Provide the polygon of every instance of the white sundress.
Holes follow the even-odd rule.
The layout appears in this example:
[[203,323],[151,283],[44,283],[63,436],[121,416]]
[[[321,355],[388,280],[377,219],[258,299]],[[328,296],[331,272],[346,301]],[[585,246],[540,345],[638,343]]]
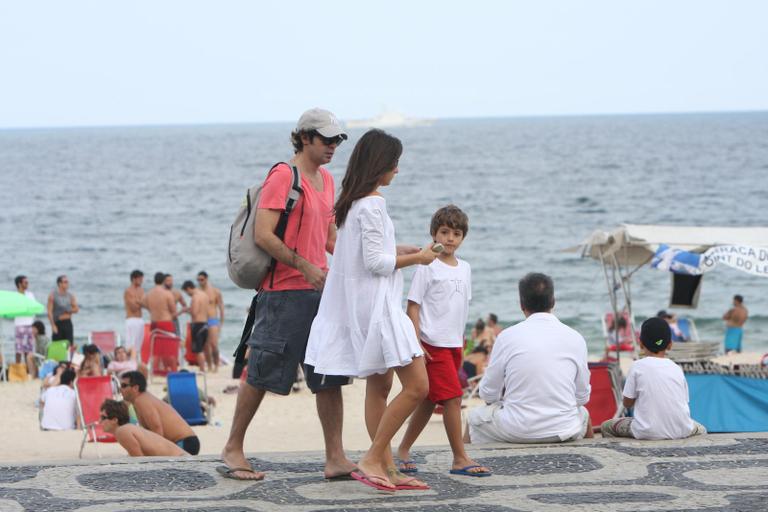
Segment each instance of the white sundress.
[[386,210],[386,202],[382,196],[368,196],[353,202],[343,225],[338,231],[334,254],[326,280],[318,312],[313,322],[306,351],[305,362],[315,367],[315,372],[320,374],[350,376],[363,378],[373,374],[386,372],[389,368],[405,366],[423,353],[412,323],[403,310],[403,279],[401,271],[395,269],[396,249],[394,226]]

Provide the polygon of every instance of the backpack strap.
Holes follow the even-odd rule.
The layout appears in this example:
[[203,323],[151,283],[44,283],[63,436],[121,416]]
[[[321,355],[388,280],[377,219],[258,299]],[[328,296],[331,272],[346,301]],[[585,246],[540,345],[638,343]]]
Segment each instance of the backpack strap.
[[[301,176],[299,171],[295,165],[291,166],[293,179],[292,184],[287,197],[285,210],[282,213],[276,227],[275,234],[283,242],[289,217],[303,192],[301,185]],[[273,287],[274,278],[277,262],[276,258],[272,258],[268,272],[270,273],[270,288]],[[289,165],[281,162],[272,167],[282,164]],[[303,207],[301,213],[303,214]]]

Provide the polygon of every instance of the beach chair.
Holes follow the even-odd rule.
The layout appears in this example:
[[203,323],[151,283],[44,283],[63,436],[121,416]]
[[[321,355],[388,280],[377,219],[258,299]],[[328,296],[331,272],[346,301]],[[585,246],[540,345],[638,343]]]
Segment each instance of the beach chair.
[[604,421],[618,417],[623,412],[621,376],[619,365],[615,363],[597,362],[589,362],[591,392],[590,399],[586,406],[592,421],[593,429],[598,428]]
[[179,371],[179,352],[181,343],[181,339],[174,333],[158,329],[151,331],[150,337],[148,365],[149,379],[151,383],[153,376],[166,376],[170,373]]
[[70,343],[66,340],[58,340],[56,341],[51,341],[48,347],[47,352],[47,359],[52,360],[59,362],[65,362],[70,360],[69,351],[69,347]]
[[206,413],[204,414],[201,406],[202,402],[197,383],[197,376],[201,375],[203,383],[203,394],[207,398],[207,382],[204,374],[198,374],[191,372],[176,372],[167,374],[168,395],[169,401],[172,406],[182,417],[189,425],[205,425],[209,423],[211,418],[211,407],[206,403]]
[[678,328],[685,338],[687,340],[693,342],[700,342],[699,336],[693,319],[685,317],[678,317],[677,324]]
[[103,355],[113,354],[116,347],[120,345],[120,335],[114,331],[94,331],[89,334],[89,344],[93,344],[97,346]]
[[92,442],[96,443],[97,456],[100,458],[98,443],[111,443],[116,442],[116,438],[111,434],[104,432],[100,424],[100,409],[105,399],[117,399],[119,383],[114,376],[99,376],[95,377],[80,377],[75,380],[74,385],[76,393],[78,410],[83,434],[79,455],[81,459],[86,442]]

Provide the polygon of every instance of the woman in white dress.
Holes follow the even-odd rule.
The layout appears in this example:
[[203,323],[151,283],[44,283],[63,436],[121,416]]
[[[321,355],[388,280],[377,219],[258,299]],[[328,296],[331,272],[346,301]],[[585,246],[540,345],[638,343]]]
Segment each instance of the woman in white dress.
[[[430,264],[436,256],[431,244],[424,248],[396,246],[394,226],[387,212],[386,202],[377,189],[391,183],[397,173],[402,146],[398,139],[380,130],[369,130],[357,143],[350,158],[335,211],[338,233],[333,258],[326,280],[318,312],[313,322],[304,362],[314,366],[317,373],[327,375],[343,375],[367,378],[365,420],[373,444],[358,463],[359,470],[351,476],[370,486],[385,490],[408,489],[428,489],[427,484],[397,472],[390,447],[391,439],[429,391],[422,350],[412,323],[403,310],[403,280],[400,268],[417,264]],[[393,369],[401,380],[402,390],[388,406],[386,402],[392,380]]]

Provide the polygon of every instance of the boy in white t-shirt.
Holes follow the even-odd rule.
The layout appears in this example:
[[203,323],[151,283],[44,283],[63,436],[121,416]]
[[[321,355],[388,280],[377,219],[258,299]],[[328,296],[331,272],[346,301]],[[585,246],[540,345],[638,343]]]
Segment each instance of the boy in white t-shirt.
[[647,320],[642,324],[640,336],[644,358],[634,362],[627,377],[623,392],[623,403],[626,408],[634,407],[634,417],[608,420],[601,425],[602,437],[629,437],[639,439],[680,439],[706,433],[706,428],[693,420],[690,415],[688,387],[682,370],[676,363],[665,357],[667,351],[672,346],[670,326],[663,318],[655,317]]
[[399,472],[414,473],[418,471],[410,455],[410,449],[430,419],[437,404],[443,405],[443,420],[453,453],[453,464],[450,473],[471,476],[490,476],[490,470],[478,464],[467,456],[462,439],[461,402],[463,390],[457,373],[462,364],[464,330],[468,316],[468,306],[471,299],[471,270],[469,264],[454,255],[468,232],[468,219],[465,213],[454,205],[448,205],[438,210],[431,219],[430,232],[435,242],[443,245],[444,249],[432,263],[426,266],[418,266],[413,278],[408,296],[407,314],[412,321],[424,349],[429,385],[429,395],[414,412],[398,450]]

